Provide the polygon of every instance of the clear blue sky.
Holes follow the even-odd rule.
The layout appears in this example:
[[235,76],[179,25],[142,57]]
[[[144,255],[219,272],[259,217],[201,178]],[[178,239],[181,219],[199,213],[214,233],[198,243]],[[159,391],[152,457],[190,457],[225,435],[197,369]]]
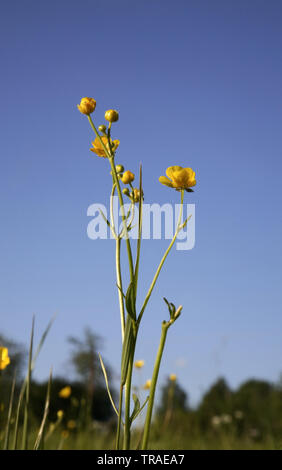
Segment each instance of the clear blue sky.
[[[114,242],[87,239],[87,207],[94,202],[108,203],[110,184],[108,163],[89,151],[92,132],[85,118],[78,112],[76,105],[84,95],[96,98],[95,123],[102,124],[104,111],[112,107],[120,111],[120,120],[114,127],[114,136],[121,141],[116,160],[135,172],[142,161],[146,202],[178,202],[178,193],[160,185],[157,178],[171,165],[191,166],[196,172],[198,182],[194,194],[186,196],[186,202],[196,203],[196,246],[191,252],[174,251],[169,258],[145,315],[136,358],[145,358],[144,381],[151,376],[152,363],[159,339],[161,321],[167,316],[162,296],[184,307],[182,316],[170,331],[160,377],[161,383],[169,373],[177,373],[181,385],[189,392],[192,403],[196,403],[202,392],[220,375],[224,375],[233,388],[251,376],[276,381],[282,369],[281,264],[282,83],[282,3],[278,0],[179,0],[59,1],[11,0],[1,4],[0,24],[1,64],[1,164],[0,205],[1,215],[0,252],[1,293],[0,298],[1,332],[19,341],[28,342],[32,313],[36,314],[37,338],[55,311],[59,314],[38,363],[36,377],[45,379],[52,364],[56,374],[71,373],[66,364],[69,348],[65,337],[81,334],[85,324],[105,338],[102,354],[115,369],[119,368],[120,332],[117,294],[114,287]],[[140,280],[140,303],[168,241],[144,241]]]

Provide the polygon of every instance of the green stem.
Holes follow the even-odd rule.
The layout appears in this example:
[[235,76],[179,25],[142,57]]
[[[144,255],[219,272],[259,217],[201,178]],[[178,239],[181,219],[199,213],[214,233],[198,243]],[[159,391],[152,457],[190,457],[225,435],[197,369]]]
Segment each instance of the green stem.
[[164,348],[168,329],[171,323],[164,321],[162,325],[162,332],[156,359],[151,382],[149,399],[148,404],[146,418],[144,427],[144,431],[141,449],[146,450],[148,446],[148,442],[149,438],[151,422],[153,408],[155,393],[159,370]]
[[125,450],[129,450],[130,448],[130,429],[131,425],[130,416],[130,409],[131,389],[131,385],[133,365],[137,334],[137,330],[134,333],[134,343],[132,348],[131,355],[128,368],[126,384],[125,385],[125,415],[124,436],[124,440],[123,449]]
[[123,393],[123,387],[121,383],[120,385],[119,404],[119,409],[118,422],[116,440],[116,450],[120,450],[120,434],[122,418],[122,411]]
[[114,157],[111,152],[111,150],[109,151],[105,145],[94,124],[92,120],[90,115],[88,115],[88,119],[93,130],[100,142],[110,163],[113,179],[116,186],[120,204],[123,223],[125,236],[126,240],[128,257],[129,262],[130,278],[132,282],[134,278],[134,272],[132,255],[130,241],[128,235],[123,199],[121,190],[119,182],[114,163]]
[[121,327],[122,343],[124,339],[125,322],[124,301],[122,292],[122,281],[121,272],[120,259],[121,239],[118,237],[116,240],[116,272],[118,291],[119,302],[120,310]]
[[151,295],[159,275],[163,265],[176,239],[180,229],[181,220],[182,218],[183,206],[184,194],[184,190],[181,190],[181,198],[180,211],[177,225],[175,233],[167,249],[164,254],[162,259],[158,267],[154,277],[147,294],[140,312],[137,322],[139,325],[146,307]]

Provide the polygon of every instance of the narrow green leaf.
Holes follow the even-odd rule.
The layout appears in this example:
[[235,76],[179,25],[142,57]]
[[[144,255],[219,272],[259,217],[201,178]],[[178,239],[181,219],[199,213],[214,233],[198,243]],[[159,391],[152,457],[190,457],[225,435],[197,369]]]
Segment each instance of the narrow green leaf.
[[118,417],[119,415],[119,414],[114,402],[109,388],[109,384],[107,375],[105,367],[103,362],[102,359],[101,355],[99,353],[99,357],[101,365],[101,366],[104,376],[106,384],[106,386],[108,394],[110,400],[114,410],[117,415]]
[[135,321],[136,319],[136,303],[135,290],[135,286],[134,282],[131,282],[129,285],[126,295],[125,299],[126,309],[130,317]]
[[130,418],[130,423],[132,423],[135,418],[139,413],[140,407],[140,403],[139,399],[136,394],[133,393],[132,397],[134,402],[134,408]]
[[148,395],[145,401],[141,407],[140,406],[138,411],[133,418],[132,421],[135,420],[142,411],[146,405],[149,399],[149,397]]
[[22,446],[22,450],[27,450],[28,446],[28,435],[29,413],[29,409],[30,387],[31,380],[32,364],[33,346],[34,332],[34,324],[35,320],[33,316],[31,334],[29,351],[28,370],[26,385],[25,397],[24,418],[23,427]]
[[134,345],[134,344],[133,326],[131,316],[127,315],[126,321],[124,338],[122,351],[121,366],[121,384],[124,385],[126,381],[127,374],[130,357],[131,352]]

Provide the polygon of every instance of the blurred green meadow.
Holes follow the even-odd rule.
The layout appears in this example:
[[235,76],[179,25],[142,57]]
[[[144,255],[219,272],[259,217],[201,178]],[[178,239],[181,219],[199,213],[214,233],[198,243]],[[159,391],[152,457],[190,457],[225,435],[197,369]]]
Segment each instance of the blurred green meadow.
[[[48,332],[48,327],[36,350],[32,344],[29,353],[22,346],[0,335],[0,343],[9,349],[10,364],[1,370],[0,387],[0,449],[79,450],[106,450],[115,448],[115,438],[117,419],[109,399],[97,351],[101,339],[89,329],[85,329],[83,338],[68,338],[70,349],[69,363],[73,370],[73,381],[63,377],[55,377],[40,383],[32,379],[32,361],[27,361],[27,356],[35,358],[40,352]],[[224,378],[218,378],[202,396],[197,406],[192,408],[189,404],[189,397],[175,376],[170,376],[165,383],[158,384],[161,388],[160,398],[155,408],[150,441],[150,449],[203,449],[227,450],[240,449],[282,449],[282,382],[274,383],[250,378],[235,389],[231,389]],[[139,449],[142,435],[142,415],[136,420],[132,435],[132,448]],[[113,383],[113,375],[110,364],[105,364],[113,400],[117,400],[118,394]],[[141,383],[133,388],[141,403],[145,401],[148,391]]]

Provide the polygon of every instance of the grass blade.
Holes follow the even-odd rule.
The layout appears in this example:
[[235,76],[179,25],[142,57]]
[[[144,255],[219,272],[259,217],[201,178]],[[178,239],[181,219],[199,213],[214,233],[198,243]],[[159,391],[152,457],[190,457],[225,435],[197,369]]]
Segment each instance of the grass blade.
[[[43,445],[43,439],[45,426],[47,418],[49,412],[50,396],[52,377],[52,370],[51,368],[48,384],[46,398],[45,404],[43,417],[39,431],[35,443],[33,451],[34,450],[38,450],[40,448],[41,442]],[[42,446],[40,450],[43,450]]]
[[13,405],[14,395],[16,380],[16,372],[15,370],[14,377],[12,384],[10,397],[8,413],[6,429],[5,434],[4,445],[3,450],[8,450],[9,444],[10,430],[11,418]]
[[22,443],[22,450],[27,450],[28,446],[28,421],[29,415],[28,417],[29,409],[30,387],[31,378],[32,366],[33,343],[34,335],[34,324],[35,320],[33,316],[32,322],[32,326],[30,342],[29,355],[28,367],[28,371],[26,383],[25,399],[24,416],[23,430]]
[[118,417],[119,415],[119,414],[112,397],[109,387],[108,379],[105,367],[100,354],[99,353],[99,357],[101,365],[101,366],[104,376],[106,384],[106,386],[108,394],[110,400],[114,410]]

